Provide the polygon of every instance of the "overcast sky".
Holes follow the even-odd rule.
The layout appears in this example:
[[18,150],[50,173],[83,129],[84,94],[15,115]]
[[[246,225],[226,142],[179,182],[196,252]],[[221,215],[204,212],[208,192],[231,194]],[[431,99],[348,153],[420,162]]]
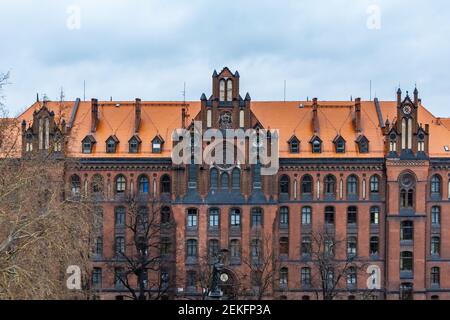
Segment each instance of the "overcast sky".
[[399,83],[403,90],[412,92],[416,82],[424,104],[437,116],[450,117],[450,2],[442,0],[425,1],[421,0],[275,0],[242,0],[236,1],[204,0],[168,1],[128,0],[104,1],[0,0],[0,72],[11,72],[11,84],[6,89],[6,103],[13,116],[33,103],[38,92],[41,96],[45,93],[52,100],[58,99],[62,86],[67,100],[83,96],[83,80],[87,84],[86,98],[129,100],[139,97],[145,100],[182,100],[183,81],[187,83],[186,99],[198,100],[203,92],[211,94],[211,77],[213,70],[227,66],[233,71],[238,70],[241,76],[241,96],[249,92],[253,100],[283,100],[284,79],[287,83],[286,100],[298,100],[316,96],[321,100],[349,100],[350,96],[370,99],[369,83],[372,79],[372,94],[384,100],[393,100]]

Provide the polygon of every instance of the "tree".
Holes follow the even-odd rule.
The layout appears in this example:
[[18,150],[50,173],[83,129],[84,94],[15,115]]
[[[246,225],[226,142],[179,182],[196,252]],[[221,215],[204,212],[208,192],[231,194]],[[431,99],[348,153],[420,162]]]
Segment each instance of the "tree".
[[134,300],[156,300],[161,299],[168,294],[172,286],[169,275],[172,273],[170,267],[174,262],[170,260],[173,256],[173,233],[172,235],[173,225],[171,219],[167,220],[163,217],[168,207],[163,203],[156,200],[152,200],[147,203],[131,198],[128,202],[128,210],[125,228],[125,238],[129,240],[125,247],[124,251],[116,246],[117,261],[110,265],[115,268],[122,268],[120,277],[117,280],[129,291],[127,297]]

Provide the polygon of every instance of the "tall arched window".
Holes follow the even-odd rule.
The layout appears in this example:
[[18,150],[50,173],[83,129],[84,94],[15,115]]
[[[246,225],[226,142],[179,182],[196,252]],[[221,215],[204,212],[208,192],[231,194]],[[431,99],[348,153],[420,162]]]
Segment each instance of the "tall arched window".
[[441,177],[438,175],[433,175],[431,179],[431,192],[432,196],[434,194],[439,195],[441,192]]
[[210,188],[216,190],[218,189],[218,170],[216,168],[212,168],[210,172]]
[[240,190],[240,170],[238,168],[234,168],[232,172],[232,189],[235,190]]
[[305,175],[302,177],[301,184],[301,190],[302,194],[312,194],[313,190],[313,180],[311,175]]
[[430,276],[431,284],[436,287],[440,285],[440,268],[438,267],[432,267],[431,270],[431,278]]
[[287,286],[288,282],[288,268],[286,267],[284,267],[280,269],[280,285],[285,286]]
[[217,256],[218,253],[220,249],[220,245],[218,240],[216,239],[212,239],[208,241],[208,253],[209,257],[213,257]]
[[370,239],[370,255],[378,255],[379,251],[379,238],[376,236],[372,236]]
[[432,225],[436,225],[434,226],[440,225],[441,218],[440,215],[441,211],[439,206],[433,206],[431,210],[431,219]]
[[233,84],[233,82],[230,78],[227,82],[227,96],[226,100],[228,101],[232,101]]
[[440,255],[440,237],[438,236],[433,236],[431,239],[431,255]]
[[407,125],[406,120],[404,117],[402,120],[402,128],[401,126],[402,132],[402,150],[406,149],[407,132]]
[[241,247],[240,242],[238,239],[234,239],[230,241],[230,257],[233,259],[239,259],[241,255]]
[[279,189],[280,195],[287,196],[289,195],[289,185],[290,183],[289,178],[287,175],[283,175],[280,179],[279,185]]
[[240,209],[232,209],[230,213],[230,226],[233,228],[239,228],[241,224],[241,214]]
[[311,225],[312,221],[312,211],[311,207],[307,206],[308,207],[303,207],[302,210],[301,220],[302,226],[307,226]]
[[145,175],[141,175],[138,179],[139,192],[141,193],[145,193],[145,194],[149,193],[149,178]]
[[208,228],[211,230],[216,230],[219,228],[220,222],[220,217],[219,210],[216,208],[212,208],[209,210],[209,214],[208,221],[209,219]]
[[403,271],[413,271],[413,253],[410,251],[402,251],[400,254],[400,270]]
[[402,240],[413,240],[414,236],[414,225],[413,221],[408,221],[410,220],[406,221],[402,221],[401,223],[401,227],[400,238]]
[[357,196],[358,192],[358,180],[357,176],[353,175],[350,175],[347,180],[347,195],[350,196]]
[[244,110],[240,110],[239,115],[239,126],[240,128],[244,128],[245,126],[245,114]]
[[415,187],[415,178],[410,173],[406,173],[401,176],[399,180],[400,188],[400,208],[406,209],[410,209],[414,207],[415,190],[414,185]]
[[370,223],[373,225],[377,225],[379,224],[380,216],[380,208],[375,206],[370,208]]
[[198,249],[197,244],[197,240],[195,239],[190,239],[188,240],[187,241],[187,257],[195,258],[197,257]]
[[161,178],[161,193],[171,193],[171,180],[169,176],[167,175],[163,175]]
[[327,206],[325,209],[325,223],[328,224],[334,224],[335,220],[335,208],[331,206]]
[[207,127],[210,128],[212,127],[212,111],[213,110],[209,109],[207,111]]
[[226,85],[226,84],[225,80],[221,79],[223,80],[220,80],[219,85],[219,100],[221,101],[225,101],[225,97],[226,91],[225,93],[226,87],[225,89]]
[[330,195],[335,195],[336,193],[336,178],[332,175],[328,175],[325,177],[324,186],[324,190],[325,194]]
[[350,236],[347,240],[347,256],[350,258],[356,257],[357,255],[357,238],[354,236]]
[[283,228],[287,228],[289,224],[289,208],[287,207],[281,207],[279,213],[279,219],[280,227]]
[[117,207],[116,207],[114,211],[115,211],[115,227],[117,228],[124,227],[125,225],[126,214],[126,210],[125,207],[121,206]]
[[226,191],[229,190],[229,174],[224,172],[223,174],[222,172],[221,179],[221,189]]
[[71,191],[73,196],[77,196],[80,194],[81,188],[81,180],[79,176],[77,175],[72,175],[71,178]]
[[258,208],[252,208],[251,213],[251,226],[254,227],[261,227],[263,223],[263,213],[261,208],[257,207]]
[[118,175],[116,178],[116,193],[121,194],[119,193],[124,193],[126,189],[126,180],[124,176],[122,175]]
[[379,193],[379,176],[375,175],[372,175],[370,179],[370,193]]
[[347,210],[347,224],[356,224],[357,222],[357,207],[353,206],[349,206]]

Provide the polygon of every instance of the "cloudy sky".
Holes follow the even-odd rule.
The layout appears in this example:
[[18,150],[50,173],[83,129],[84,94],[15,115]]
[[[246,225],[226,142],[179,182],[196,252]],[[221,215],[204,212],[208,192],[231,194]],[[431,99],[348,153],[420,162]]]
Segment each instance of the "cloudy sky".
[[425,105],[436,115],[450,118],[450,41],[450,2],[442,0],[425,1],[421,0],[257,0],[221,1],[201,0],[171,1],[125,0],[105,1],[80,0],[62,1],[0,0],[0,72],[11,72],[11,83],[6,89],[6,103],[12,114],[17,114],[36,100],[36,93],[45,94],[52,100],[58,99],[62,86],[67,100],[83,96],[83,80],[87,83],[86,98],[132,100],[137,97],[147,100],[182,100],[183,82],[187,83],[186,99],[198,100],[202,92],[210,94],[212,71],[227,66],[232,70],[238,70],[241,76],[241,95],[250,92],[253,100],[283,100],[285,79],[287,84],[286,100],[298,100],[316,96],[321,100],[347,100],[354,97],[370,98],[370,80],[373,94],[384,100],[393,100],[399,83],[403,90],[412,92],[416,82]]

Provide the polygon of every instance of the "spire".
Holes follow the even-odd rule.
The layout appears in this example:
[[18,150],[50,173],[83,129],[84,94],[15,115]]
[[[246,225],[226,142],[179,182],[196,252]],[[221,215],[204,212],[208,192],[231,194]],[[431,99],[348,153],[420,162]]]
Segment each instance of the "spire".
[[401,105],[402,95],[402,89],[401,91],[400,86],[397,91],[397,103],[399,107]]
[[234,75],[234,77],[239,78],[240,76],[239,72],[237,70]]
[[204,92],[201,96],[200,100],[202,101],[206,101],[207,99],[206,95],[205,94]]
[[247,93],[245,97],[245,101],[250,101],[251,99],[251,98],[248,92]]
[[414,93],[414,102],[415,106],[418,106],[419,100],[418,96],[419,94],[419,90],[418,92],[417,86],[415,86]]
[[215,69],[212,76],[213,78],[218,77],[218,74],[216,70]]

